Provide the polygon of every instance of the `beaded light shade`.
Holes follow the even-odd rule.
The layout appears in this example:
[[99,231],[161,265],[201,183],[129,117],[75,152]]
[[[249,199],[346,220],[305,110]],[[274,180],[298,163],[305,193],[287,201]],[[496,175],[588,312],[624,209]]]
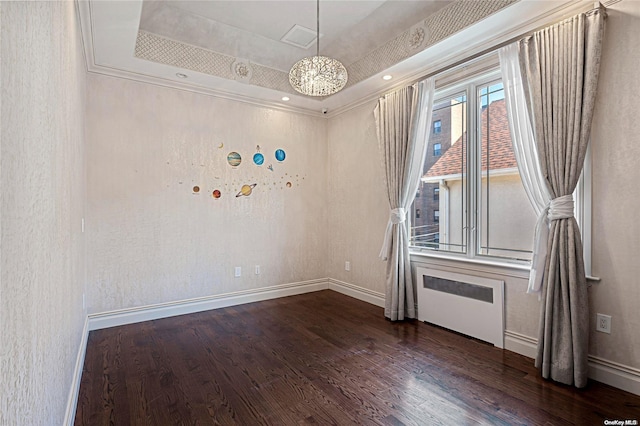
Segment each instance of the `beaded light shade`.
[[326,96],[331,95],[341,90],[346,85],[348,78],[347,71],[341,62],[335,59],[319,55],[319,0],[317,0],[317,26],[316,49],[316,55],[311,57],[304,58],[294,64],[289,73],[289,80],[292,87],[300,93],[310,96]]
[[304,58],[296,63],[289,72],[289,80],[292,87],[297,91],[303,94],[311,96],[327,96],[335,93],[341,90],[347,84],[348,75],[346,70],[342,63],[337,60],[323,56],[313,56]]

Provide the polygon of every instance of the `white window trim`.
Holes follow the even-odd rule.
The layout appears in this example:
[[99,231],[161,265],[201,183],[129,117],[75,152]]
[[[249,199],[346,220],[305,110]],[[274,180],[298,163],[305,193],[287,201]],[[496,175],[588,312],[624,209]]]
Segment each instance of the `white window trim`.
[[[477,65],[472,61],[455,69],[447,71],[436,77],[436,88],[434,104],[463,90],[467,90],[467,101],[471,112],[471,94],[467,89],[470,85],[470,79],[476,86],[496,78],[502,78],[496,53],[493,60],[484,57]],[[599,277],[592,276],[592,179],[591,142],[587,150],[583,171],[574,193],[575,207],[575,216],[581,231],[582,236],[585,273],[589,281],[600,281]],[[409,247],[411,256],[445,259],[487,265],[521,269],[530,269],[531,262],[527,261],[476,254],[475,237],[472,241],[467,241],[467,253],[460,253],[431,250],[427,248]],[[473,215],[477,214],[475,202],[471,204],[471,193],[467,190],[468,224],[476,223]],[[476,128],[476,112],[474,108],[473,114],[469,113],[467,119],[467,135],[471,129]],[[406,225],[410,234],[411,223],[407,220]],[[477,74],[473,71],[474,65],[478,66]],[[444,82],[443,86],[437,87],[440,81]],[[472,172],[467,169],[467,177]],[[532,240],[534,230],[530,233]],[[473,102],[475,108],[476,98]]]
[[574,197],[575,203],[574,214],[580,228],[582,237],[585,272],[588,280],[592,281],[599,282],[600,278],[592,275],[592,169],[591,140],[587,149],[582,173],[574,192]]

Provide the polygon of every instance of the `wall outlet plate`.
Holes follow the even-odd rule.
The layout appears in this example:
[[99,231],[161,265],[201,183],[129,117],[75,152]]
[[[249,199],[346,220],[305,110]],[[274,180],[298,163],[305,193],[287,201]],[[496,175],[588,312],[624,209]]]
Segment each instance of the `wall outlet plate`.
[[237,277],[240,277],[241,275],[241,267],[237,266],[234,271],[235,275],[233,276]]
[[597,313],[596,324],[596,331],[602,332],[610,334],[611,332],[611,316]]

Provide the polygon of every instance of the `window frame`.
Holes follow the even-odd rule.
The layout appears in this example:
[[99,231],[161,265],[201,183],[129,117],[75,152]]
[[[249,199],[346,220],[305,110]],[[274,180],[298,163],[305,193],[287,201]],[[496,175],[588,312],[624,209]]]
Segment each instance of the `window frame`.
[[[467,207],[466,218],[466,228],[473,228],[467,232],[466,252],[458,252],[434,250],[425,247],[409,246],[411,255],[439,258],[523,269],[530,269],[531,261],[480,254],[477,249],[478,233],[477,227],[479,214],[477,198],[482,189],[474,186],[481,185],[481,180],[476,177],[477,162],[470,156],[481,155],[477,141],[473,143],[468,143],[467,156],[467,189],[465,194]],[[477,92],[470,87],[477,87],[497,79],[502,80],[498,58],[496,53],[488,61],[486,57],[474,67],[472,61],[436,76],[436,87],[433,105],[464,91],[467,97],[467,114],[466,131],[468,135],[482,130],[478,128]],[[592,203],[591,194],[592,182],[591,141],[590,141],[582,173],[577,186],[573,194],[575,203],[575,216],[582,234],[583,252],[586,276],[591,280],[599,280],[591,276],[592,232]],[[405,224],[411,236],[411,224],[408,220]],[[534,236],[534,229],[531,229],[531,240]]]
[[[441,120],[436,120],[438,121],[434,121],[433,124],[432,134],[436,135],[437,134],[441,134],[442,130],[442,125]],[[438,124],[437,126],[435,125]]]

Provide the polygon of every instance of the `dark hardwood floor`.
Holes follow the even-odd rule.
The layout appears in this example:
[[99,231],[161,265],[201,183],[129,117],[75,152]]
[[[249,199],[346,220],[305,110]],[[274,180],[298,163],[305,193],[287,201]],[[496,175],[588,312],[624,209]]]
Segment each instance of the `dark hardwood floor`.
[[542,380],[528,358],[416,321],[393,323],[384,319],[382,309],[332,291],[319,292],[90,332],[75,421],[75,425],[277,425],[300,424],[467,425],[476,424],[499,425],[603,425],[605,419],[640,420],[640,397],[592,381],[586,389],[580,390]]

